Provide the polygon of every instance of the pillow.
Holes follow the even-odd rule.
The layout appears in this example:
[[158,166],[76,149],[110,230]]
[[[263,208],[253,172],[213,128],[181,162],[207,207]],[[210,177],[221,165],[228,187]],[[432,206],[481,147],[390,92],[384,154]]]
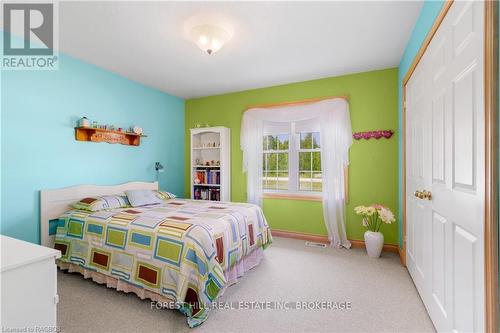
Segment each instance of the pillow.
[[77,209],[95,212],[96,211],[107,209],[121,208],[130,207],[130,202],[126,196],[118,195],[109,195],[105,196],[88,197],[83,199],[73,204],[73,207]]
[[173,199],[177,197],[175,194],[169,192],[163,191],[159,191],[158,189],[157,193],[157,197],[163,200],[168,200]]
[[149,190],[130,190],[125,192],[130,203],[134,207],[150,205],[154,205],[163,203],[163,200],[157,196],[157,191]]

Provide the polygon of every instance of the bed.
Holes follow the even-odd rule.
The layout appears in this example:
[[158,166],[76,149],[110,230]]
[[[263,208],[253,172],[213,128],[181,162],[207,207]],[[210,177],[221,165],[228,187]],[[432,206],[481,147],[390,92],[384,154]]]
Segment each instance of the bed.
[[174,198],[150,207],[130,207],[101,210],[93,212],[71,208],[73,203],[83,198],[123,193],[127,190],[140,189],[158,190],[158,183],[133,182],[115,186],[78,186],[62,189],[41,191],[41,219],[42,245],[53,247],[61,251],[62,257],[57,263],[60,269],[81,273],[84,277],[125,292],[133,292],[142,298],[149,298],[165,307],[178,309],[187,316],[188,326],[196,327],[207,319],[212,304],[224,291],[226,287],[233,283],[247,271],[257,265],[263,257],[263,251],[272,241],[270,230],[260,207],[251,204],[189,200]]

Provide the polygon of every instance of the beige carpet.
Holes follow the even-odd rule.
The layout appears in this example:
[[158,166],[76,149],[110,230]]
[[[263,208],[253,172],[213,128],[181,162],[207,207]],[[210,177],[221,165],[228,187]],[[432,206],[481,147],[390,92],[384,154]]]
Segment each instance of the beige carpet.
[[[385,254],[379,259],[370,259],[362,249],[344,250],[306,247],[302,241],[280,238],[275,238],[272,246],[265,251],[265,259],[260,265],[249,272],[235,285],[228,288],[220,301],[233,302],[233,307],[240,301],[258,302],[273,301],[301,302],[306,301],[350,302],[353,307],[349,310],[328,309],[320,310],[277,309],[267,310],[258,309],[250,310],[214,310],[203,326],[189,330],[184,316],[175,310],[151,309],[150,300],[140,300],[137,296],[117,291],[84,279],[78,274],[58,272],[58,284],[60,299],[58,307],[58,323],[63,332],[274,332],[433,332],[434,328],[407,272],[400,264],[397,255]],[[290,308],[293,303],[287,303]]]

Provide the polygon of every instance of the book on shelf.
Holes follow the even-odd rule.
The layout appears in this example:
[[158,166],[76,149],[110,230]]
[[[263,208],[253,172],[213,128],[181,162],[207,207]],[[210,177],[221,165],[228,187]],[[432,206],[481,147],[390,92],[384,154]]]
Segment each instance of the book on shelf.
[[214,170],[210,170],[207,174],[208,178],[207,180],[207,184],[213,184],[217,185],[220,184],[220,171]]
[[196,177],[199,181],[199,183],[194,185],[220,185],[220,171],[218,170],[197,170],[196,173]]
[[207,171],[205,170],[198,170],[196,173],[196,177],[199,181],[199,184],[206,184],[207,176]]
[[194,191],[194,199],[197,200],[218,201],[220,201],[220,189],[210,188],[195,188]]

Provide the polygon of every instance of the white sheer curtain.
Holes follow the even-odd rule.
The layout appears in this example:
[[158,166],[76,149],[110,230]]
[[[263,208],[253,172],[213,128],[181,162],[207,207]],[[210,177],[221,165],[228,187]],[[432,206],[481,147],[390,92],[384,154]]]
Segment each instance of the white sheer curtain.
[[247,110],[243,116],[240,141],[243,154],[243,171],[247,173],[247,201],[262,206],[262,165],[264,122],[282,123],[299,122],[319,118],[320,122],[321,163],[323,178],[323,213],[330,240],[332,246],[349,248],[351,245],[346,236],[345,223],[345,201],[344,168],[349,164],[348,151],[352,141],[352,134],[348,102],[340,97],[308,104],[287,106],[271,108],[256,108]]

